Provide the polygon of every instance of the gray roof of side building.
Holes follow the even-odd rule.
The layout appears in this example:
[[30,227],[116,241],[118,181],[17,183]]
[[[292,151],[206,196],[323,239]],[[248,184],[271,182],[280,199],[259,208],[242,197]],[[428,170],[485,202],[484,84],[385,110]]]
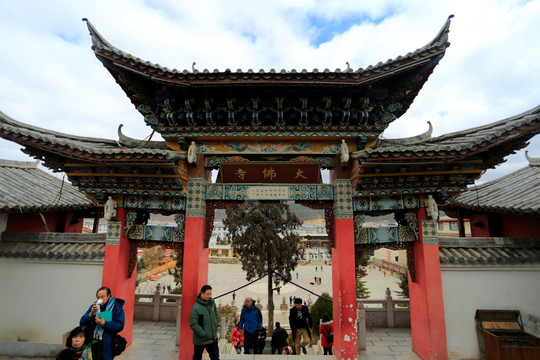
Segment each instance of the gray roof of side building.
[[484,184],[469,188],[469,190],[451,201],[449,205],[469,209],[483,211],[503,213],[510,213],[528,215],[540,215],[540,160],[527,157],[529,158],[529,166],[507,175]]
[[65,260],[88,261],[103,261],[105,252],[106,238],[106,233],[89,234],[71,233],[18,233],[3,232],[0,238],[0,258],[24,259],[47,260]]
[[37,168],[38,161],[34,162],[24,162],[0,160],[0,213],[12,213],[65,210],[70,209],[78,209],[91,208],[95,206],[88,198],[69,183],[55,177],[42,170]]
[[495,265],[540,264],[540,238],[445,238],[439,237],[439,249],[440,263],[444,265]]

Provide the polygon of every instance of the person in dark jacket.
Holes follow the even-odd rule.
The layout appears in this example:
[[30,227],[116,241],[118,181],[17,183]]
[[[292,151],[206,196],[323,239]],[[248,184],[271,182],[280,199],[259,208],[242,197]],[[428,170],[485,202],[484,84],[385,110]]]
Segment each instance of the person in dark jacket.
[[254,350],[253,354],[257,354],[257,330],[262,327],[262,315],[260,310],[255,304],[255,300],[249,297],[245,298],[245,304],[241,312],[240,319],[238,326],[239,330],[244,330],[244,354],[250,354],[250,349]]
[[302,304],[302,298],[296,298],[294,302],[294,307],[290,309],[289,317],[289,321],[291,329],[292,330],[296,353],[298,356],[300,353],[300,347],[303,353],[307,354],[306,346],[311,343],[311,333],[310,329],[314,326],[312,320],[308,307]]
[[257,330],[257,354],[262,354],[263,350],[265,346],[267,334],[266,328],[263,326],[262,326],[258,329]]
[[271,341],[271,354],[275,354],[277,350],[277,354],[282,354],[283,352],[283,348],[288,345],[287,344],[287,339],[288,335],[287,331],[283,328],[280,327],[280,322],[276,322],[275,324],[275,328],[273,331]]
[[80,326],[90,326],[93,333],[93,337],[100,344],[104,360],[113,360],[112,347],[112,340],[115,335],[122,331],[125,325],[125,316],[123,308],[125,301],[119,298],[114,298],[111,294],[111,290],[107,287],[102,287],[97,290],[96,295],[97,301],[92,304],[80,320]]
[[206,349],[211,360],[219,360],[219,354],[217,333],[219,325],[217,308],[212,297],[212,289],[210,285],[204,285],[201,290],[190,312],[190,319],[189,323],[193,333],[194,353],[193,360],[201,360],[203,351]]

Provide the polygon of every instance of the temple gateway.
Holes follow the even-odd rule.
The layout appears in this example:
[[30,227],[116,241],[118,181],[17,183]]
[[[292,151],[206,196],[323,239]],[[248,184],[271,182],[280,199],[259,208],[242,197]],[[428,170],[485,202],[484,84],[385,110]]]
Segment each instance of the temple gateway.
[[[124,136],[119,123],[117,140],[101,139],[63,134],[24,124],[0,112],[0,136],[24,146],[24,152],[41,161],[50,169],[67,173],[69,181],[96,203],[104,207],[109,218],[102,284],[111,288],[116,297],[134,299],[137,248],[159,245],[183,251],[183,294],[181,318],[180,360],[192,357],[192,340],[188,314],[200,288],[208,279],[208,244],[215,210],[248,201],[294,201],[308,207],[324,210],[327,230],[332,247],[333,317],[335,328],[335,353],[338,359],[358,359],[355,254],[381,247],[407,250],[413,350],[423,359],[448,359],[437,228],[437,206],[463,192],[486,170],[504,161],[504,157],[526,146],[528,140],[540,131],[540,107],[487,125],[437,137],[431,137],[431,123],[426,133],[410,138],[385,140],[380,136],[390,124],[405,113],[449,47],[450,16],[431,42],[410,53],[364,69],[308,70],[171,70],[121,51],[106,41],[86,18],[95,55],[124,91],[145,123],[162,137],[164,141],[143,141]],[[363,227],[364,216],[393,212],[399,225],[393,229]],[[177,227],[151,227],[145,224],[151,212],[175,216]],[[131,340],[134,304],[128,300],[125,307],[126,327],[123,334]],[[329,183],[323,183],[320,172],[329,169]],[[219,170],[217,180],[212,183],[211,170]]]

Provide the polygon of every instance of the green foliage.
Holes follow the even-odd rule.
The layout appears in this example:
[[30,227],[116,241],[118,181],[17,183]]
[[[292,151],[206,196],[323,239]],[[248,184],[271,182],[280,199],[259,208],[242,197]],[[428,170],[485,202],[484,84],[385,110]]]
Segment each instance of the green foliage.
[[300,237],[292,232],[301,225],[302,221],[291,212],[287,203],[282,202],[266,204],[256,201],[250,201],[226,210],[226,218],[222,221],[232,243],[231,247],[242,263],[242,268],[246,273],[246,279],[249,280],[266,275],[268,276],[268,307],[269,311],[268,318],[269,331],[271,332],[273,327],[273,315],[272,274],[276,272],[292,279],[292,273],[296,267],[303,250],[299,245]]
[[408,277],[407,272],[405,273],[401,273],[399,279],[398,285],[401,290],[402,291],[396,291],[396,294],[401,298],[409,298],[409,290]]
[[141,256],[137,262],[137,272],[139,272],[147,267],[146,266],[144,259]]
[[368,263],[370,256],[371,256],[369,252],[361,252],[357,254],[356,261],[357,268],[360,267],[364,267],[368,265]]
[[[317,335],[319,328],[321,318],[322,320],[323,315],[328,314],[332,319],[333,315],[333,306],[332,302],[322,299],[323,298],[318,298],[311,308],[310,312],[313,322],[314,327],[312,332]],[[332,299],[331,295],[325,292],[323,292],[321,296],[330,299]]]
[[182,249],[179,249],[176,254],[176,264],[174,268],[170,269],[169,270],[169,274],[173,276],[175,281],[176,285],[181,288],[182,282],[183,257],[183,253]]
[[[167,287],[169,294],[176,294],[181,295],[182,293],[182,287],[180,286],[178,286],[175,288],[173,290],[169,284]],[[166,302],[175,302],[175,300],[173,299],[167,299]]]
[[232,324],[236,326],[239,320],[238,317],[236,308],[230,305],[218,305],[217,309],[218,311],[219,321],[221,321],[222,317],[225,317],[228,324]]
[[232,242],[232,248],[242,262],[242,268],[246,272],[248,281],[275,271],[281,274],[291,276],[292,271],[296,268],[298,259],[302,255],[302,250],[299,246],[299,237],[291,231],[297,228],[303,223],[290,210],[286,203],[281,203],[266,205],[256,201],[251,201],[226,210],[227,218],[222,220]]
[[362,278],[357,277],[356,280],[356,297],[359,299],[365,299],[369,298],[370,292],[367,288],[366,286],[366,282],[362,280],[360,279]]

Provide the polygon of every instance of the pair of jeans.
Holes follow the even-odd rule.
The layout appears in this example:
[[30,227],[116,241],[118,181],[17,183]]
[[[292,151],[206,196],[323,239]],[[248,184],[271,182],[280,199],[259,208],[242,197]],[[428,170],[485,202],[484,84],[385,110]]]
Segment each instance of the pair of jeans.
[[276,353],[277,350],[277,354],[281,355],[283,352],[283,347],[272,347],[271,349],[271,353],[272,355]]
[[332,348],[331,346],[329,347],[323,347],[324,353],[324,355],[333,355],[332,352]]
[[218,340],[217,339],[212,343],[204,345],[194,345],[194,351],[193,360],[201,360],[202,358],[203,350],[204,352],[205,348],[208,353],[211,360],[219,360]]

